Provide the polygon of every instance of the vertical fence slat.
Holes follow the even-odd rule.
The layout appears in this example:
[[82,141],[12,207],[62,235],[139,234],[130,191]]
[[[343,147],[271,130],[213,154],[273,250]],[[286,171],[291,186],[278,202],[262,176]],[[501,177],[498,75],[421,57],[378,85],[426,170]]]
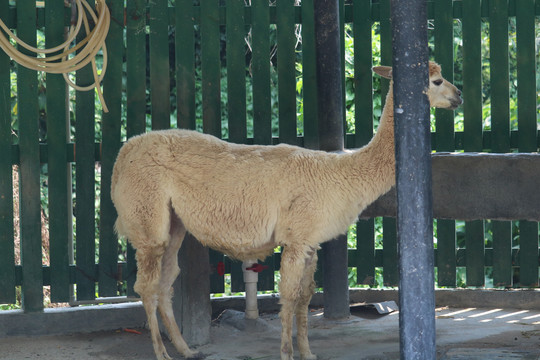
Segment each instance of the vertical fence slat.
[[[435,60],[441,65],[443,77],[449,81],[453,82],[454,73],[453,68],[453,31],[452,0],[439,0],[434,3],[434,15]],[[454,128],[454,115],[452,110],[436,108],[436,145],[437,151],[455,151]]]
[[270,65],[269,56],[270,52],[269,31],[269,3],[265,0],[252,2],[252,63],[253,85],[253,107],[254,129],[254,143],[259,144],[271,144],[272,140],[272,125],[271,108],[270,85]]
[[[200,31],[201,35],[201,57],[203,116],[203,131],[221,138],[221,113],[220,109],[221,105],[220,94],[220,64],[219,21],[219,13],[218,2],[214,0],[202,0],[200,5],[201,13]],[[222,278],[214,270],[210,279],[210,285],[212,290],[217,289],[224,293],[224,283]],[[211,250],[209,253],[210,261],[213,268],[216,269],[219,263],[223,263],[225,259],[221,253]]]
[[258,291],[273,291],[275,287],[274,271],[275,267],[275,260],[274,256],[268,256],[262,263],[263,266],[267,266],[267,268],[260,273],[259,272]]
[[[19,125],[20,175],[20,216],[21,262],[23,266],[23,279],[22,298],[24,311],[39,311],[43,309],[41,226],[41,212],[39,135],[37,91],[38,84],[36,72],[25,68],[19,65],[17,69],[17,81]],[[22,0],[17,2],[17,34],[19,38],[32,46],[36,46],[36,17],[35,0]]]
[[370,1],[354,2],[354,23],[353,27],[354,45],[354,73],[355,95],[355,147],[360,147],[365,145],[373,138],[373,97],[372,88],[373,84],[372,61],[372,32],[371,5]]
[[[295,35],[294,1],[288,0],[278,0],[276,4],[277,20],[277,54],[279,121],[279,137],[281,142],[296,144],[297,140],[295,57]],[[254,143],[272,144],[272,122],[270,70],[270,47],[269,28],[270,24],[268,2],[264,0],[252,2],[252,9],[254,3],[258,4],[255,8],[255,15],[252,19],[253,39],[253,63],[258,70],[253,72],[254,124]],[[269,268],[259,274],[258,290],[274,290],[274,257],[269,257],[262,263]],[[268,124],[261,127],[259,121],[264,121]],[[263,111],[267,113],[264,117],[260,116]],[[262,23],[254,26],[258,21]],[[258,95],[257,103],[255,99]]]
[[[387,286],[397,286],[399,281],[398,270],[397,240],[396,225],[396,220],[393,218],[383,218],[383,272],[384,284]],[[381,42],[380,46],[381,56],[381,64],[387,66],[392,66],[392,36],[390,20],[390,0],[382,0],[380,3],[380,34]],[[389,80],[385,79],[381,79],[381,104],[384,108],[386,97],[389,87]]]
[[[12,162],[11,108],[10,83],[10,59],[5,52],[0,51],[0,153],[3,154],[0,158],[0,250],[0,290],[0,303],[15,303],[15,275],[14,252],[13,206]],[[7,24],[7,19],[9,0],[0,0],[0,18]]]
[[[315,0],[306,0],[301,2],[302,34],[302,70],[303,84],[302,88],[303,106],[303,117],[304,147],[311,149],[319,149],[320,144],[319,133],[318,94],[317,89],[318,85],[316,59],[315,17]],[[322,249],[317,251],[318,260],[317,267],[314,275],[314,279],[317,287],[322,287],[323,281],[322,261],[323,253]],[[280,254],[284,251],[282,247]]]
[[508,287],[512,286],[512,275],[513,277],[512,268],[512,229],[511,222],[507,221],[492,221],[493,245],[493,283],[495,287]]
[[[134,0],[127,2],[126,15],[126,68],[127,72],[126,87],[126,96],[127,104],[126,109],[127,119],[126,130],[128,139],[133,136],[145,132],[146,128],[146,56],[141,56],[141,54],[146,54],[146,0]],[[135,251],[128,241],[127,248],[127,272],[123,277],[127,283],[127,295],[130,296],[136,295],[133,288],[136,278],[136,269]]]
[[236,292],[244,292],[245,290],[245,284],[243,280],[242,262],[238,261],[234,261],[232,262],[231,263],[231,290],[233,293]]
[[221,263],[224,267],[224,255],[217,251],[210,249],[209,252],[209,258],[211,270],[210,275],[210,287],[211,293],[224,293],[225,291],[224,280],[223,276],[218,273],[218,269]]
[[[536,97],[537,91],[536,86],[535,51],[535,23],[534,0],[519,1],[519,7],[516,3],[517,67],[518,112],[519,152],[536,152],[537,146]],[[519,260],[520,264],[519,279],[520,287],[538,286],[539,273],[538,268],[538,222],[520,221],[520,244]]]
[[317,85],[315,59],[316,59],[315,48],[315,42],[314,6],[314,0],[305,0],[301,2],[302,28],[302,75],[303,87],[302,91],[303,103],[303,121],[304,147],[312,149],[319,149],[319,144],[317,97]]
[[245,143],[247,138],[246,117],[246,55],[245,37],[244,0],[236,0],[227,2],[226,23],[226,48],[227,84],[228,104],[227,102],[228,116],[229,140],[235,143]]
[[[453,0],[435,1],[434,12],[435,28],[434,32],[435,40],[435,59],[442,67],[443,76],[448,80],[453,82],[453,13]],[[456,282],[456,248],[455,221],[451,220],[437,220],[437,250],[438,286],[455,286]],[[453,151],[455,148],[454,131],[454,114],[452,110],[440,109],[436,108],[436,151]]]
[[463,35],[463,68],[462,72],[463,84],[463,97],[468,100],[462,104],[464,115],[464,131],[463,136],[464,150],[467,152],[475,152],[482,151],[483,142],[482,141],[483,126],[482,111],[482,77],[481,48],[482,44],[481,35],[481,7],[480,2],[474,1],[464,1],[463,6],[462,33]]
[[484,267],[485,263],[484,232],[484,220],[477,220],[475,221],[469,221],[465,223],[465,240],[466,252],[465,259],[466,265],[466,282],[467,286],[483,286],[485,281]]
[[168,5],[168,0],[158,0],[149,2],[149,18],[150,32],[149,39],[150,61],[150,87],[152,114],[152,129],[166,129],[170,128],[170,89],[169,66],[168,15],[167,9]]
[[[123,25],[112,20],[106,42],[108,54],[108,64],[107,75],[103,82],[103,93],[109,109],[109,113],[102,113],[102,145],[101,168],[100,234],[99,255],[99,296],[117,296],[118,264],[118,240],[114,230],[114,224],[116,220],[116,212],[110,196],[112,170],[120,144],[120,134],[122,102],[123,51],[124,47],[123,38]],[[124,13],[123,2],[111,1],[107,3],[113,19],[123,19]]]
[[[442,66],[443,76],[450,81],[453,82],[453,31],[452,0],[436,1],[434,5],[435,21],[435,60]],[[437,244],[438,286],[455,286],[456,282],[456,250],[455,221],[451,220],[437,220]],[[452,151],[455,149],[454,130],[454,115],[452,110],[436,109],[436,147],[437,151]]]
[[202,0],[200,5],[201,11],[201,59],[202,87],[203,129],[204,132],[221,138],[221,115],[220,84],[220,48],[219,15],[219,3],[215,0]]
[[[466,1],[462,3],[463,9],[462,27],[463,41],[463,96],[466,100],[463,105],[464,121],[464,151],[469,152],[478,152],[483,150],[482,89],[482,82],[481,73],[482,69],[481,60],[481,3],[476,1]],[[466,269],[466,281],[468,286],[483,286],[485,281],[484,270],[484,223],[481,219],[476,221],[469,221],[465,223]]]
[[[71,198],[71,190],[69,180],[66,146],[67,141],[66,106],[66,84],[61,74],[46,74],[47,118],[48,167],[49,173],[48,185],[49,195],[49,230],[51,285],[51,302],[69,302],[70,291],[69,280],[69,265],[68,246],[70,246]],[[57,20],[63,18],[64,12],[64,2],[48,2],[45,9],[45,23],[46,47],[51,48],[63,42],[64,34],[64,22]]]
[[[372,89],[373,83],[372,62],[372,35],[371,0],[353,3],[354,67],[355,101],[355,123],[354,146],[358,148],[367,144],[373,136],[373,96]],[[375,265],[374,218],[357,222],[356,262],[352,265],[357,267],[357,284],[371,285],[375,284]]]
[[456,229],[454,220],[447,220],[437,219],[437,260],[438,278],[437,276],[438,286],[445,286],[454,287],[456,284]]
[[357,267],[357,284],[368,285],[375,285],[375,244],[374,221],[372,218],[367,220],[361,220],[357,222],[356,227],[357,244],[356,245],[356,262],[352,265]]
[[296,96],[296,76],[295,63],[296,59],[295,48],[296,43],[294,9],[294,0],[278,0],[276,5],[277,31],[277,62],[278,79],[279,127],[279,134],[280,142],[292,144],[297,144]]
[[503,153],[510,151],[509,100],[509,49],[508,42],[509,38],[508,31],[508,0],[490,0],[490,72],[491,94],[491,132],[492,152]]
[[539,269],[538,265],[539,253],[538,243],[539,239],[539,233],[538,222],[524,221],[525,220],[519,222],[520,239],[519,260],[520,267],[519,276],[519,285],[522,287],[538,287],[539,283]]
[[383,280],[385,286],[397,286],[399,282],[398,263],[398,250],[396,222],[396,218],[383,218]]
[[[388,66],[392,66],[392,39],[390,19],[391,10],[390,9],[390,0],[380,0],[380,41],[381,65]],[[386,96],[389,86],[389,80],[385,79],[381,79],[381,101],[383,107]]]
[[175,6],[176,26],[175,42],[176,76],[177,102],[177,115],[178,127],[190,129],[195,129],[196,123],[195,112],[195,34],[193,16],[193,1],[178,1]]
[[127,2],[126,15],[126,68],[127,72],[126,81],[126,89],[127,105],[126,109],[127,121],[127,138],[145,132],[146,128],[146,56],[141,55],[146,53],[146,0],[133,0]]
[[[76,142],[75,146],[76,196],[75,210],[76,226],[76,290],[77,300],[93,300],[95,296],[95,261],[96,247],[95,180],[96,165],[95,150],[95,95],[93,91],[76,91],[75,106],[75,136]],[[76,85],[86,86],[93,81],[91,65],[89,64],[76,72]],[[77,41],[81,41],[85,35],[81,34],[77,37]]]
[[[508,0],[491,0],[489,5],[490,25],[490,71],[491,93],[491,140],[493,152],[501,153],[510,152],[509,92],[509,49],[508,42],[509,38],[508,31]],[[494,257],[493,280],[495,286],[512,286],[512,256],[511,252],[512,240],[511,222],[493,221],[493,239]]]

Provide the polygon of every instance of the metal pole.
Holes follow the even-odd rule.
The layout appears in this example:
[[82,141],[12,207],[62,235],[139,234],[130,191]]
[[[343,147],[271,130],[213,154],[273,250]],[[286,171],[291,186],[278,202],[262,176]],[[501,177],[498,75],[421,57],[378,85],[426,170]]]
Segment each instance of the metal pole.
[[393,54],[394,102],[396,161],[397,203],[397,217],[400,281],[399,287],[400,311],[400,345],[401,359],[436,359],[435,330],[434,264],[431,173],[431,157],[429,102],[424,90],[429,86],[428,69],[427,25],[427,2],[423,0],[392,0]]
[[[320,150],[329,151],[343,150],[344,144],[342,78],[341,49],[339,13],[339,0],[315,0],[314,9],[316,52],[317,61],[316,68],[317,78],[319,145]],[[350,315],[349,303],[348,282],[347,245],[346,236],[341,236],[322,245],[323,253],[322,261],[323,271],[325,317],[333,319],[346,317]]]

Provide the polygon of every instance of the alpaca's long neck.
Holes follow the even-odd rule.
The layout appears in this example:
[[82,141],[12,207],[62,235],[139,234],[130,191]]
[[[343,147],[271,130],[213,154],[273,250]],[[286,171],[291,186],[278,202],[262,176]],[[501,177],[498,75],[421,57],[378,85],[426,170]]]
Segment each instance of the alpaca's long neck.
[[370,142],[365,146],[351,154],[347,155],[344,159],[347,163],[343,168],[347,173],[345,175],[351,183],[352,196],[369,204],[388,191],[395,183],[395,161],[394,138],[394,115],[393,82],[391,81],[385,104],[377,132]]

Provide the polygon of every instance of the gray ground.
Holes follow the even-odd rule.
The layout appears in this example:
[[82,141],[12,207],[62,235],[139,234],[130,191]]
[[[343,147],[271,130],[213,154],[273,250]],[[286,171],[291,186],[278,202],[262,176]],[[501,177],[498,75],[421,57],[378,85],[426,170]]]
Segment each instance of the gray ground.
[[[438,359],[445,360],[472,359],[488,360],[499,359],[540,359],[540,311],[489,309],[445,309],[437,309],[437,343]],[[310,315],[310,337],[312,350],[321,360],[340,359],[399,359],[399,329],[397,312],[386,315],[379,315],[373,310],[363,308],[348,319],[341,321],[330,321],[323,318],[322,310],[313,310]],[[135,329],[142,333],[137,334],[123,330],[62,336],[24,337],[0,339],[0,359],[24,359],[57,360],[62,359],[95,360],[130,359],[134,360],[154,358],[149,332],[145,329]],[[277,313],[262,315],[261,327],[238,330],[243,321],[233,320],[228,322],[216,320],[212,328],[212,342],[197,349],[206,355],[207,360],[236,360],[279,359],[280,323]],[[165,341],[170,355],[176,359],[182,359],[169,342]]]

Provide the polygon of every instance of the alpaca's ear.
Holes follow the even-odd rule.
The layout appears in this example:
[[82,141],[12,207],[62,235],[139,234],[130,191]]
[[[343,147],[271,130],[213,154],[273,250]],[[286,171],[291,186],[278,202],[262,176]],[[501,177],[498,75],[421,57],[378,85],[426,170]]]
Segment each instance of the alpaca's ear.
[[393,78],[392,77],[392,67],[386,66],[375,66],[377,67],[373,67],[373,71],[382,77],[389,79]]

